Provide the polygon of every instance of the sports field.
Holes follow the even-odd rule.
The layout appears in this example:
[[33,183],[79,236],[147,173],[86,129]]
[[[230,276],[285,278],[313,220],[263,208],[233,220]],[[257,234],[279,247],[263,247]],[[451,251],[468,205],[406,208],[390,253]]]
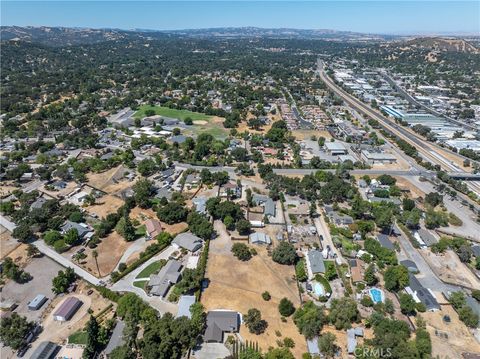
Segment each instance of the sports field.
[[203,120],[207,121],[213,117],[201,113],[188,111],[189,110],[182,110],[172,109],[167,107],[146,105],[142,105],[133,117],[137,118],[141,118],[146,117],[145,111],[150,110],[154,110],[156,115],[179,119],[183,121],[185,118],[190,117],[194,121],[199,120]]

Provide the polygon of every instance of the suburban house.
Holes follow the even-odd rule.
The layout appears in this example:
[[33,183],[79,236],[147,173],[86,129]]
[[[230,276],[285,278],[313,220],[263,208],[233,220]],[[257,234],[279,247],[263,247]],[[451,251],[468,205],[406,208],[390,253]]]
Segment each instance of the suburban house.
[[265,195],[253,194],[252,199],[255,205],[259,206],[263,206],[264,210],[264,215],[268,216],[269,217],[275,217],[276,213],[276,207],[275,203],[270,197]]
[[416,277],[411,273],[409,273],[409,286],[405,288],[405,291],[412,296],[416,303],[423,303],[425,306],[427,311],[436,311],[440,310],[440,306],[437,301],[433,293],[427,288],[423,287]]
[[353,218],[351,216],[345,215],[338,213],[330,206],[325,206],[324,208],[327,216],[331,222],[337,226],[347,226],[353,224],[354,222]]
[[381,233],[377,235],[377,239],[381,246],[390,250],[394,250],[395,248],[393,244],[389,239],[389,236],[385,234]]
[[347,329],[347,350],[348,354],[354,354],[355,350],[357,346],[357,337],[363,337],[364,333],[363,328],[359,327],[355,328],[353,328]]
[[87,224],[83,223],[78,223],[67,220],[64,225],[62,225],[60,229],[62,234],[66,234],[69,230],[74,229],[76,230],[80,239],[88,239],[92,237],[94,233],[94,232]]
[[191,252],[195,252],[201,248],[202,248],[203,244],[203,240],[200,238],[194,235],[190,232],[186,232],[178,234],[172,242],[172,244],[178,247],[178,248],[182,248],[186,249]]
[[196,188],[199,184],[201,180],[199,175],[195,173],[193,173],[188,175],[187,175],[185,179],[185,185],[187,189],[189,189]]
[[222,310],[216,311],[208,311],[206,319],[206,329],[204,335],[204,341],[208,343],[223,343],[223,333],[231,333],[238,332],[240,324],[240,317],[238,312]]
[[351,278],[353,283],[357,283],[364,282],[364,263],[362,260],[358,259],[350,259],[349,262],[351,274]]
[[229,182],[224,185],[220,188],[220,196],[223,197],[240,198],[242,192],[241,188],[238,184],[233,182]]
[[149,239],[155,239],[163,230],[160,221],[159,221],[155,219],[149,219],[145,222],[146,232],[146,237]]
[[318,250],[309,250],[306,257],[309,275],[310,279],[311,278],[316,275],[315,274],[319,273],[324,274],[325,272],[325,267],[324,258],[322,252]]
[[176,284],[180,280],[181,276],[181,272],[182,264],[175,260],[169,260],[165,266],[161,268],[158,274],[152,274],[149,279],[148,286],[150,290],[149,292],[151,295],[163,297],[168,293],[170,286]]

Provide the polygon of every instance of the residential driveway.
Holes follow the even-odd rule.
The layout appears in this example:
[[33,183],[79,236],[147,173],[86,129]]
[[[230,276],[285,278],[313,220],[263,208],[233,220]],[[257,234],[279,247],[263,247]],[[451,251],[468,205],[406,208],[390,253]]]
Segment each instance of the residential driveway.
[[136,294],[151,305],[152,307],[156,309],[162,314],[169,312],[176,315],[177,309],[177,304],[171,303],[156,296],[150,296],[142,289],[134,286],[133,283],[137,275],[145,268],[152,263],[164,259],[168,260],[169,256],[175,251],[178,250],[173,246],[169,246],[163,251],[150,259],[142,265],[115,283],[110,288],[111,290],[119,292],[132,292]]
[[324,240],[320,241],[322,249],[329,245],[332,251],[336,253],[338,258],[340,259],[342,263],[348,263],[343,257],[341,253],[335,246],[333,243],[328,226],[325,221],[324,217],[324,213],[318,205],[317,207],[317,213],[322,214],[316,217],[315,217],[313,221],[319,235],[323,235]]
[[227,349],[223,343],[203,343],[193,349],[193,357],[197,359],[201,359],[224,358],[228,357],[230,355],[230,351]]
[[[43,311],[48,305],[55,295],[52,291],[52,280],[58,273],[58,271],[64,269],[61,265],[44,256],[39,258],[33,258],[31,262],[26,266],[25,271],[29,273],[33,276],[32,280],[24,284],[19,284],[11,280],[7,282],[3,289],[1,294],[2,300],[8,301],[12,301],[18,304],[15,312],[31,321],[38,321]],[[38,310],[33,311],[28,309],[28,303],[39,294],[43,294],[48,298],[47,302]]]
[[146,242],[146,237],[142,237],[134,241],[134,243],[127,248],[123,254],[118,262],[116,268],[115,266],[115,270],[118,270],[120,263],[126,263],[129,257],[133,254],[142,250],[144,245]]
[[65,267],[71,267],[77,275],[93,285],[100,285],[101,280],[106,281],[109,279],[109,276],[100,279],[91,274],[60,254],[50,247],[42,240],[39,240],[33,243],[38,249],[42,253],[52,259],[59,264]]
[[416,248],[414,248],[409,239],[402,234],[401,236],[397,237],[401,248],[402,252],[397,254],[399,261],[409,259],[415,262],[418,268],[420,273],[416,276],[419,280],[423,286],[437,292],[456,291],[461,290],[461,288],[453,285],[446,284],[440,280],[430,267],[426,261]]

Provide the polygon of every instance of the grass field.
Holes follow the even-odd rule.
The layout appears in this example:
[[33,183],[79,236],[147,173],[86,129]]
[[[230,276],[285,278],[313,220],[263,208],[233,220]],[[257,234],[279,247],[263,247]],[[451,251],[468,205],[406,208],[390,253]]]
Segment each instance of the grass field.
[[77,331],[68,337],[68,343],[71,344],[79,344],[86,345],[88,336],[87,332],[83,331]]
[[212,117],[201,113],[193,112],[186,110],[181,110],[173,109],[166,107],[158,106],[142,105],[133,117],[138,118],[142,118],[146,116],[145,113],[148,110],[154,110],[156,115],[179,119],[183,121],[185,118],[190,117],[194,121],[198,120],[202,120],[209,121]]
[[160,270],[166,263],[166,261],[164,260],[159,260],[161,261],[154,262],[149,265],[140,272],[136,277],[136,279],[139,278],[146,278],[150,276],[152,274]]

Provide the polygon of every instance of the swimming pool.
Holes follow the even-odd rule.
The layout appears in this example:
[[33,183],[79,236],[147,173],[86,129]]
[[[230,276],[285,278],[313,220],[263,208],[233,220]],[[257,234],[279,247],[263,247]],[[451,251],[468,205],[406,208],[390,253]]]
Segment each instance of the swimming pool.
[[379,303],[384,301],[384,296],[383,291],[377,288],[371,288],[369,291],[369,293],[374,303]]
[[313,285],[313,288],[314,292],[318,297],[323,296],[325,295],[325,291],[324,287],[321,283],[317,282],[316,281]]

